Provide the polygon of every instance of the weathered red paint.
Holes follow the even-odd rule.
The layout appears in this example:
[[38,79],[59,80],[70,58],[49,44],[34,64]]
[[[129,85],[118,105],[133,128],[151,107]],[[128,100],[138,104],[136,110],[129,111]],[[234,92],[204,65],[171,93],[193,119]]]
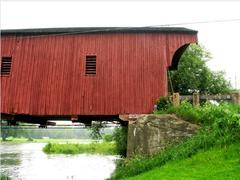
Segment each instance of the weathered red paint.
[[[162,33],[105,33],[68,35],[22,36],[1,36],[1,56],[12,56],[12,67],[10,76],[1,76],[1,113],[12,114],[47,115],[110,115],[148,113],[152,112],[155,103],[157,98],[167,95],[167,68],[171,65],[173,56],[177,49],[186,44],[198,42],[196,34],[160,32]],[[96,75],[85,75],[85,61],[86,55],[96,55],[97,68]]]

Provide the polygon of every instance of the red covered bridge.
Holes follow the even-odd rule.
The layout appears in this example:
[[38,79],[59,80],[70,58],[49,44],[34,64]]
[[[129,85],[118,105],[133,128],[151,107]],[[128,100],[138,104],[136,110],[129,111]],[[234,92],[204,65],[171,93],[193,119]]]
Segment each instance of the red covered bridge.
[[38,117],[46,118],[80,118],[109,116],[116,116],[124,114],[134,114],[151,113],[157,99],[161,96],[166,96],[168,92],[167,83],[167,69],[176,69],[180,56],[189,44],[197,42],[197,31],[184,28],[156,27],[134,28],[113,28],[67,28],[33,29],[5,30],[1,30],[1,113],[4,118],[18,120],[23,118],[27,120],[32,121]]

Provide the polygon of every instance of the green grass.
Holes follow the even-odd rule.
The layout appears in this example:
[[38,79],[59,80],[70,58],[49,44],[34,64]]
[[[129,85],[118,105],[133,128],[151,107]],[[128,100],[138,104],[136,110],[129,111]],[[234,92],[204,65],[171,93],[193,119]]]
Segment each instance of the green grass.
[[95,142],[97,143],[85,144],[69,144],[71,143],[64,144],[52,143],[48,143],[43,149],[44,152],[48,154],[79,154],[83,153],[94,154],[102,154],[113,155],[117,154],[116,147],[115,143],[107,142]]
[[163,180],[192,179],[211,179],[221,180],[230,179],[234,180],[240,179],[240,143],[236,143],[231,145],[220,148],[218,147],[212,148],[207,151],[203,151],[198,153],[190,158],[182,159],[184,160],[170,162],[165,165],[161,167],[156,168],[152,170],[130,178],[126,178],[125,180],[146,180],[144,179],[152,180],[165,179]]
[[183,103],[180,107],[171,107],[165,111],[173,113],[182,118],[188,120],[195,122],[201,125],[202,129],[198,133],[192,137],[178,144],[171,145],[167,149],[152,156],[141,155],[137,155],[129,159],[120,160],[117,164],[116,169],[111,179],[118,179],[125,178],[137,175],[151,170],[157,167],[163,167],[165,164],[175,162],[182,161],[197,154],[202,151],[207,151],[214,147],[224,147],[234,143],[240,143],[240,106],[228,104],[222,104],[218,106],[209,104],[203,105],[205,106],[194,108],[191,104],[187,103]]
[[10,180],[12,179],[8,176],[4,175],[0,175],[0,180]]
[[152,156],[137,155],[129,159],[122,160],[118,162],[116,171],[115,172],[111,179],[117,179],[134,176],[136,175],[164,165],[169,162],[182,160],[192,156],[203,150],[207,150],[215,146],[221,147],[235,142],[235,141],[239,142],[239,131],[234,135],[228,135],[231,134],[227,131],[219,132],[214,131],[209,128],[203,128],[198,134],[187,140],[175,145],[170,146],[164,151],[158,153]]

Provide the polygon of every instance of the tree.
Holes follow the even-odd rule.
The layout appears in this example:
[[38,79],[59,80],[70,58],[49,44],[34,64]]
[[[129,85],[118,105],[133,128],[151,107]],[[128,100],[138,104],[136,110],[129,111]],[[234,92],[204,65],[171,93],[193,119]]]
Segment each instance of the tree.
[[223,71],[219,71],[217,72],[213,72],[209,81],[208,91],[212,93],[213,94],[224,93],[228,93],[230,90],[231,86],[229,81],[225,80],[225,73]]
[[102,138],[101,132],[103,127],[102,122],[93,124],[92,125],[89,129],[90,131],[90,137],[93,139],[98,140]]
[[211,59],[211,55],[204,47],[197,45],[190,45],[184,53],[181,58],[178,65],[178,70],[169,72],[173,86],[174,92],[178,92],[181,94],[191,94],[194,92],[207,93],[211,94],[226,93],[230,91],[231,87],[229,82],[224,77],[224,72],[220,71],[216,72],[212,71],[207,67],[206,63]]

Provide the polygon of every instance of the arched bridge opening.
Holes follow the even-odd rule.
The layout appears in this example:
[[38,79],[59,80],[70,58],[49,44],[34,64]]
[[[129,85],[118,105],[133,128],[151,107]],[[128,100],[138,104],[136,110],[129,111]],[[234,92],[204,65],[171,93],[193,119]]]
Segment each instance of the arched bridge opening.
[[190,43],[186,44],[185,44],[178,48],[175,52],[172,59],[172,63],[170,67],[169,66],[169,70],[177,70],[179,62],[181,58],[181,57],[187,48],[189,47]]

